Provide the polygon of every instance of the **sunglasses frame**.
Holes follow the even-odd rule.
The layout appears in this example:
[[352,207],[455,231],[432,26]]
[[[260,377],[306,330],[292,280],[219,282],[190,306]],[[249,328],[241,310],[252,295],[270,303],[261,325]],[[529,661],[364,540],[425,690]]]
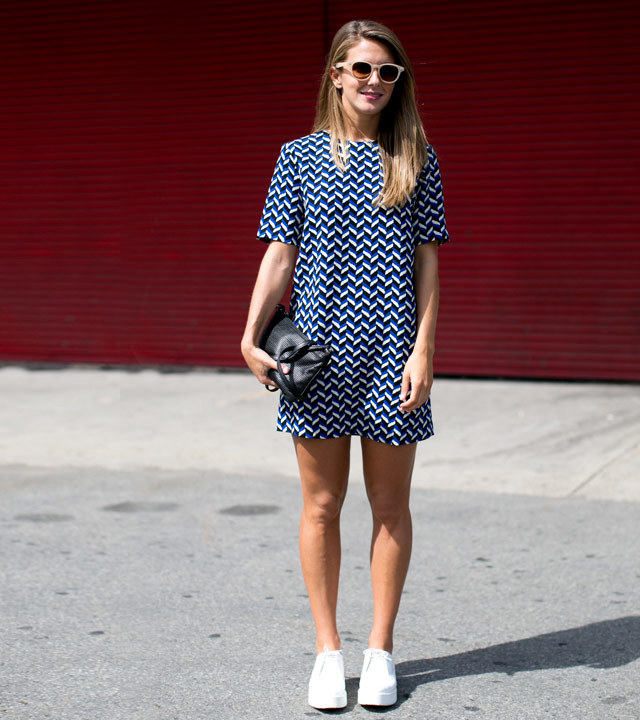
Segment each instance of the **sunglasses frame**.
[[[337,69],[347,68],[353,77],[360,82],[364,82],[370,78],[374,71],[377,71],[380,81],[386,84],[395,84],[400,79],[401,75],[405,70],[403,66],[392,63],[383,63],[378,65],[365,61],[353,61],[351,62],[345,62],[337,63],[334,67]],[[358,78],[353,73],[352,66],[358,63],[364,63],[372,67],[370,72],[365,78]],[[385,66],[392,66],[398,70],[398,75],[395,80],[388,81],[383,79],[380,74],[380,68]]]

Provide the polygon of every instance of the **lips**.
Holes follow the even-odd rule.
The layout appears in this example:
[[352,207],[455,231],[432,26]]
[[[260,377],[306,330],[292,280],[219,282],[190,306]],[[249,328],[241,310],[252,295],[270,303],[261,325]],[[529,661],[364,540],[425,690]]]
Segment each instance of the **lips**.
[[382,97],[382,93],[368,92],[364,92],[360,94],[362,94],[369,100],[376,100]]

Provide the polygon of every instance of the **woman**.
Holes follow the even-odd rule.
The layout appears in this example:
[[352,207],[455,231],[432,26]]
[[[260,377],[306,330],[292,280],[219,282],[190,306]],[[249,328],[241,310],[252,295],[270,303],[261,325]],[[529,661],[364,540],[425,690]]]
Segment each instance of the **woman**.
[[309,684],[309,704],[316,708],[338,708],[346,706],[344,670],[336,615],[340,558],[340,512],[347,491],[351,435],[360,436],[365,482],[374,520],[370,560],[374,613],[358,691],[359,704],[385,706],[397,702],[396,678],[392,655],[394,625],[411,554],[412,532],[409,495],[417,441],[433,435],[430,401],[438,294],[437,246],[448,241],[437,158],[427,142],[416,105],[413,70],[398,38],[387,27],[369,20],[344,24],[334,38],[319,94],[313,134],[283,145],[265,203],[257,238],[269,242],[254,287],[242,348],[245,361],[261,383],[274,386],[267,374],[277,364],[258,347],[260,336],[293,274],[291,309],[296,325],[316,342],[332,346],[332,360],[302,402],[280,398],[277,428],[292,433],[301,478],[303,501],[300,529],[301,564],[316,630],[316,660]]

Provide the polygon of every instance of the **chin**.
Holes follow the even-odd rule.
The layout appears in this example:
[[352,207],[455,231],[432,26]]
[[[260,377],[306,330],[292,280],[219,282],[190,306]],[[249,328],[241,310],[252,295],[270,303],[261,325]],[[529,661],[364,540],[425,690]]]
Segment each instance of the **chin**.
[[372,115],[379,114],[383,110],[386,105],[372,106],[367,106],[361,109],[361,112],[366,115]]

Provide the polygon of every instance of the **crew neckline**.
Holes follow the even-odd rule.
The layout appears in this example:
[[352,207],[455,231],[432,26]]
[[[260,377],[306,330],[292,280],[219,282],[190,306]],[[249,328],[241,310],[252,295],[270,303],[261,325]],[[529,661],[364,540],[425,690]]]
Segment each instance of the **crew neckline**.
[[[373,140],[347,140],[348,143],[358,145],[358,144],[371,145],[377,145],[379,140],[375,139]],[[328,137],[330,137],[330,133],[326,130],[322,130],[321,132]]]

